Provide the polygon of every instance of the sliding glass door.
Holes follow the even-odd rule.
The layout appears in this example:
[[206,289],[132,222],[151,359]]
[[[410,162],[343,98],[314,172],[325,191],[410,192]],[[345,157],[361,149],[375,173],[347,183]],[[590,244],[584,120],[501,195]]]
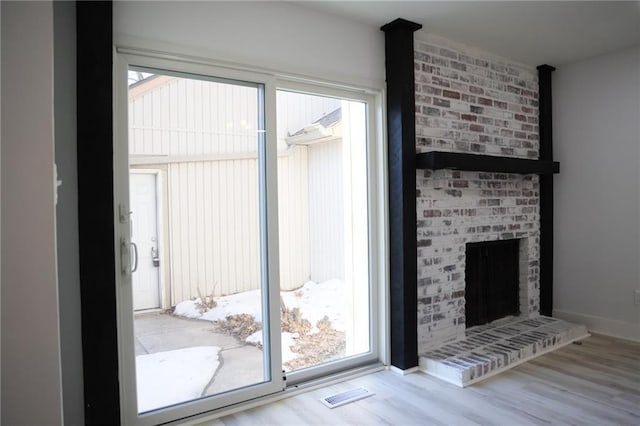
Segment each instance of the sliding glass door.
[[270,76],[146,56],[117,55],[115,169],[118,288],[120,375],[123,424],[155,424],[176,420],[285,390],[285,384],[294,384],[374,362],[379,358],[376,328],[376,271],[374,265],[375,205],[372,195],[371,111],[369,98],[345,92],[281,82]]

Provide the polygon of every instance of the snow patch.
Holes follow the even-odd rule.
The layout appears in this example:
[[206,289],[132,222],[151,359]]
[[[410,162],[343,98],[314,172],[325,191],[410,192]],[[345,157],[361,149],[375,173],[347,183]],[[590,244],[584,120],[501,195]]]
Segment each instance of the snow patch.
[[252,344],[256,344],[262,345],[263,343],[263,330],[259,330],[249,336],[245,339],[246,342]]
[[179,303],[175,306],[174,315],[182,316],[189,318],[200,318],[202,315],[198,307],[199,300],[188,300]]
[[[312,333],[317,332],[316,323],[326,316],[337,331],[345,331],[345,321],[344,314],[346,307],[344,300],[344,285],[342,281],[337,279],[333,279],[320,283],[309,281],[297,290],[281,292],[282,299],[288,309],[298,308],[304,318],[312,324]],[[257,322],[262,322],[261,297],[260,290],[253,290],[232,295],[216,297],[215,299],[217,306],[203,313],[199,312],[198,301],[185,301],[176,305],[174,315],[211,321],[225,320],[227,316],[234,315],[248,314],[253,316]]]
[[316,323],[321,320],[326,316],[337,331],[346,331],[344,314],[346,307],[344,300],[344,285],[342,281],[337,279],[333,279],[320,283],[309,281],[302,287],[296,291],[282,292],[281,296],[287,308],[292,309],[298,307],[302,314],[302,317],[306,319],[311,323],[312,327],[311,333],[317,332]]
[[[318,333],[317,322],[327,318],[335,330],[344,332],[346,328],[345,314],[347,310],[344,294],[344,283],[336,278],[320,283],[309,281],[297,290],[281,292],[281,297],[287,309],[292,310],[298,308],[302,317],[310,322],[311,326],[310,334]],[[231,295],[215,297],[216,306],[203,313],[199,311],[198,300],[181,302],[176,306],[174,314],[190,318],[211,321],[224,321],[227,316],[234,315],[248,314],[253,316],[257,322],[262,322],[261,299],[260,290],[252,290]],[[281,338],[283,364],[293,360],[300,355],[292,351],[299,335],[295,333],[283,332]],[[247,343],[263,345],[263,330],[259,330],[244,339]]]
[[[299,355],[291,350],[296,344],[295,340],[299,337],[298,333],[283,332],[281,335],[282,353],[282,363],[284,364],[295,359]],[[253,344],[263,344],[263,330],[259,330],[246,338],[246,342]]]
[[286,363],[295,359],[299,355],[291,350],[295,345],[295,339],[299,337],[298,333],[283,332],[281,336],[282,350],[282,364],[286,364]]
[[215,346],[200,346],[136,356],[136,369],[138,412],[144,412],[199,398],[209,383],[219,366],[219,361],[218,357],[220,348]]
[[226,296],[216,297],[215,299],[217,306],[202,314],[201,319],[210,321],[225,320],[227,316],[233,315],[248,314],[253,316],[257,322],[262,322],[261,296],[260,290],[252,290],[248,291]]

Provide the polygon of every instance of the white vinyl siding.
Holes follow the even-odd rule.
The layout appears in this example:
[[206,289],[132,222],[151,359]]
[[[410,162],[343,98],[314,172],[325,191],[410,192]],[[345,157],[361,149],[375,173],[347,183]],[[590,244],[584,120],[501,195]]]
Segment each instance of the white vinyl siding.
[[[130,168],[164,169],[162,192],[165,236],[161,244],[164,269],[163,294],[168,295],[163,308],[202,295],[226,295],[259,288],[258,191],[256,149],[257,115],[254,98],[243,94],[244,87],[233,87],[211,82],[159,76],[133,86],[129,89],[129,142]],[[340,140],[309,146],[288,147],[284,140],[292,129],[300,129],[340,106],[340,101],[329,99],[307,106],[293,94],[279,94],[278,101],[279,114],[293,115],[288,129],[278,128],[278,168],[280,271],[280,285],[283,290],[297,289],[310,279],[317,281],[344,276],[344,249],[322,243],[317,235],[324,234],[341,241],[343,224],[341,201],[343,194],[341,186],[333,186],[326,178],[339,182],[342,175]],[[316,237],[310,236],[310,228],[315,230]]]
[[344,249],[344,204],[342,146],[340,139],[320,144],[309,146],[309,174],[310,186],[315,190],[309,191],[310,205],[311,239],[311,279],[320,282],[330,279],[344,277],[344,264],[345,260]]

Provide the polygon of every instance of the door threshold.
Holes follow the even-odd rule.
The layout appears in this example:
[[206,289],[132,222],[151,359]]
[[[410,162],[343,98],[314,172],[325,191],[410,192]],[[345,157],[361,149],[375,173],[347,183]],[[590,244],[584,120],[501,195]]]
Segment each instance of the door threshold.
[[300,394],[366,375],[381,371],[387,368],[384,364],[378,362],[373,364],[344,371],[287,387],[283,391],[261,397],[218,409],[212,412],[204,413],[190,418],[177,420],[166,424],[170,425],[200,425],[208,421],[214,420],[218,418],[271,403]]
[[134,311],[134,316],[146,314],[157,313],[161,313],[165,311],[164,309],[160,308],[149,308],[151,309],[146,309],[138,310]]

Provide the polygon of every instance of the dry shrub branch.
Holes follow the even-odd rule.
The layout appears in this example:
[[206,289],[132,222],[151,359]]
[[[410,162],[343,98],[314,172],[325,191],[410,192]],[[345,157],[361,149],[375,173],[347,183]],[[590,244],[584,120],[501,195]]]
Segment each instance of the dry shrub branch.
[[245,341],[247,337],[251,335],[262,328],[262,324],[256,321],[253,315],[247,314],[239,314],[237,315],[228,315],[225,320],[214,321],[214,323],[218,328],[221,331],[229,335],[237,336],[241,341]]
[[[296,334],[295,343],[291,349],[299,356],[284,365],[291,370],[316,365],[344,356],[345,352],[345,332],[337,331],[326,316],[315,324],[319,332],[311,333],[311,324],[308,320],[303,318],[300,309],[296,307],[290,310],[281,299],[281,319],[282,331]],[[220,331],[244,341],[251,335],[262,329],[262,324],[249,314],[228,315],[225,320],[215,321],[215,324]]]

